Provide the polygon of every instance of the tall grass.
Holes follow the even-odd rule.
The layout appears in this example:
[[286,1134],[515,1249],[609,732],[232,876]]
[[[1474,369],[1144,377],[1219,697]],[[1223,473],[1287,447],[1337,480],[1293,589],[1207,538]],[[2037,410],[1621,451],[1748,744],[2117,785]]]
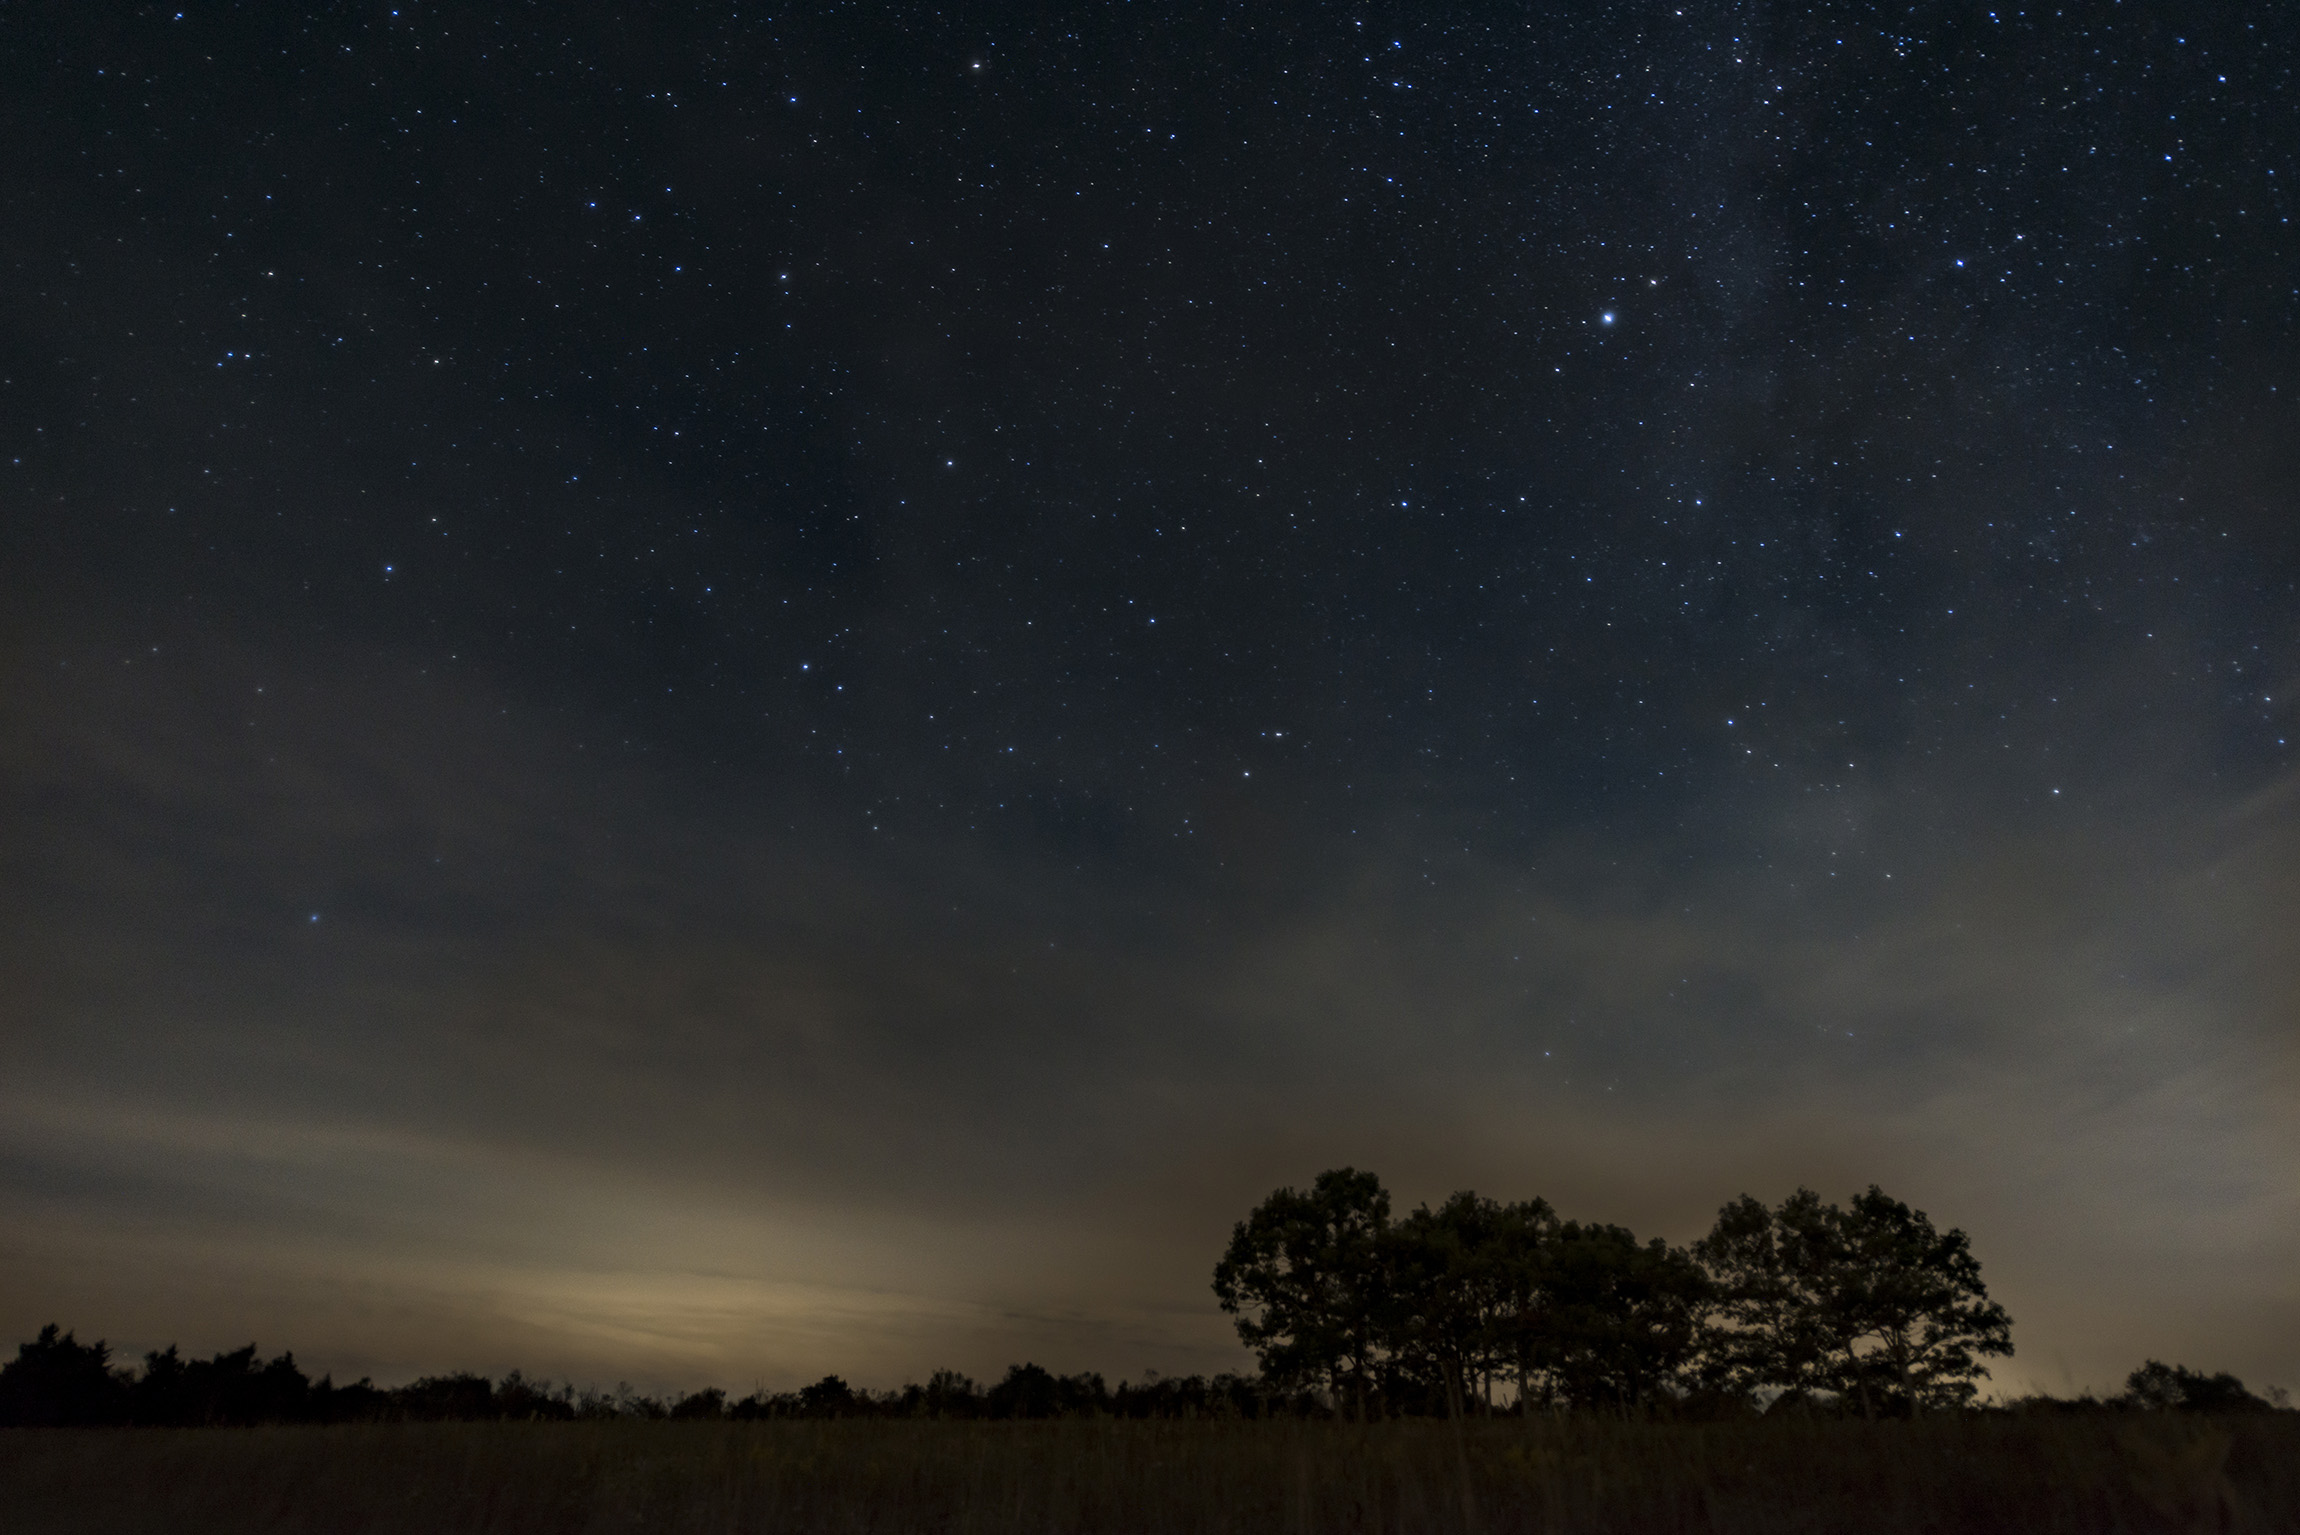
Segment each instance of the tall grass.
[[1604,1532],[1929,1532],[2300,1531],[2300,1414],[2227,1418],[2102,1413],[2059,1417],[1948,1417],[1910,1422],[1775,1419],[1704,1426],[1569,1420],[1471,1423],[1460,1443],[1445,1423],[1203,1422],[855,1422],[356,1425],[235,1430],[19,1430],[0,1433],[0,1528],[12,1532],[523,1532],[1133,1532],[1392,1533]]

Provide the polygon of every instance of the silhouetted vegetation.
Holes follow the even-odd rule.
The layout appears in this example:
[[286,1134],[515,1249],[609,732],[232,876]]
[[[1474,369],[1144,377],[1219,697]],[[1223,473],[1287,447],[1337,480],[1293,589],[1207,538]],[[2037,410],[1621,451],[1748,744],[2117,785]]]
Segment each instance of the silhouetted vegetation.
[[[308,1378],[289,1352],[264,1360],[255,1346],[188,1360],[174,1346],[146,1354],[140,1370],[114,1365],[109,1347],[48,1325],[0,1370],[0,1427],[177,1427],[424,1422],[911,1420],[1450,1418],[1598,1413],[1712,1421],[1791,1413],[1900,1417],[1973,1405],[1981,1357],[2010,1354],[2010,1319],[1988,1297],[1966,1237],[1872,1188],[1841,1209],[1802,1189],[1773,1210],[1746,1196],[1723,1208],[1710,1234],[1687,1250],[1610,1225],[1561,1220],[1544,1200],[1505,1205],[1466,1192],[1393,1221],[1388,1194],[1372,1174],[1344,1168],[1320,1175],[1309,1190],[1279,1189],[1238,1224],[1213,1276],[1216,1297],[1262,1365],[1259,1375],[1157,1377],[1109,1386],[1099,1373],[1063,1375],[1023,1362],[988,1387],[949,1369],[889,1392],[854,1387],[834,1374],[790,1392],[730,1396],[715,1386],[672,1398],[462,1373],[426,1377],[395,1388]],[[2030,1415],[2095,1411],[2218,1414],[2279,1410],[2235,1377],[2147,1361],[2114,1399],[2028,1399],[2011,1409]]]
[[2068,1531],[2171,1529],[2300,1532],[2300,1425],[2278,1389],[2258,1397],[2233,1376],[2147,1360],[2116,1397],[1975,1405],[1982,1358],[2010,1353],[2009,1318],[1988,1298],[1966,1238],[1872,1188],[1840,1210],[1802,1189],[1774,1209],[1743,1197],[1690,1249],[1466,1192],[1397,1219],[1377,1178],[1346,1168],[1272,1195],[1240,1222],[1214,1276],[1261,1373],[1120,1381],[1017,1363],[989,1385],[947,1369],[891,1392],[829,1376],[789,1392],[702,1390],[666,1397],[456,1372],[389,1388],[307,1377],[291,1354],[149,1352],[138,1369],[50,1324],[0,1369],[1,1527],[45,1530],[500,1531],[772,1528],[783,1531],[1271,1530],[1498,1535],[1539,1531]]
[[2203,1412],[2254,1412],[2274,1410],[2279,1404],[2250,1393],[2239,1378],[2224,1371],[2207,1376],[2180,1366],[2169,1366],[2151,1359],[2128,1377],[2126,1392],[2117,1400],[2126,1405],[2154,1411]]
[[1315,1391],[1350,1415],[1495,1413],[1498,1399],[1516,1410],[1594,1409],[1716,1416],[1754,1411],[1759,1403],[1834,1404],[1874,1417],[1961,1406],[1975,1399],[1982,1357],[2011,1353],[2010,1318],[1988,1296],[1966,1238],[1872,1187],[1842,1209],[1803,1189],[1773,1210],[1746,1196],[1723,1209],[1711,1234],[1688,1251],[1614,1225],[1561,1220],[1543,1199],[1504,1205],[1468,1192],[1392,1221],[1389,1196],[1372,1174],[1343,1168],[1320,1175],[1309,1190],[1279,1189],[1239,1223],[1214,1275],[1214,1291],[1271,1384]]
[[471,1372],[428,1377],[388,1390],[363,1379],[347,1385],[307,1378],[287,1352],[265,1361],[254,1346],[188,1361],[173,1347],[147,1354],[141,1371],[115,1366],[104,1342],[86,1343],[50,1324],[0,1369],[0,1427],[179,1427],[400,1422],[911,1419],[1034,1420],[1064,1417],[1249,1419],[1276,1415],[1317,1416],[1322,1405],[1304,1394],[1273,1392],[1258,1380],[1234,1375],[1158,1377],[1110,1388],[1099,1374],[1056,1375],[1033,1363],[1016,1365],[988,1388],[955,1371],[935,1371],[926,1384],[879,1392],[852,1387],[835,1375],[788,1393],[752,1393],[736,1401],[715,1387],[668,1399],[620,1388],[612,1393],[532,1382],[515,1371],[498,1381]]
[[0,1426],[238,1426],[398,1421],[563,1420],[624,1417],[637,1399],[543,1388],[514,1372],[498,1383],[475,1373],[428,1377],[388,1391],[365,1379],[338,1387],[329,1376],[313,1382],[296,1364],[291,1352],[264,1361],[254,1344],[206,1359],[184,1359],[175,1346],[146,1354],[141,1371],[114,1366],[106,1343],[83,1344],[51,1323],[0,1370]]

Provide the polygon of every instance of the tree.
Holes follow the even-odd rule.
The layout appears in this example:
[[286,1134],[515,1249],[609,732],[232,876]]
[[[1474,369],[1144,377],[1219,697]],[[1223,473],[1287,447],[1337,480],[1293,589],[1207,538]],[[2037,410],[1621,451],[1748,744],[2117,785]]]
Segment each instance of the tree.
[[719,1388],[708,1388],[685,1395],[672,1405],[669,1415],[672,1420],[717,1420],[725,1417],[727,1412],[726,1392]]
[[1956,1228],[1940,1234],[1927,1216],[1871,1187],[1833,1222],[1838,1243],[1826,1314],[1843,1363],[1838,1387],[1856,1386],[1866,1415],[1872,1412],[1871,1384],[1880,1380],[1897,1393],[1899,1405],[1908,1412],[1965,1405],[1976,1395],[1975,1377],[1988,1375],[1979,1357],[2011,1355],[2010,1318],[2002,1306],[1989,1300],[1966,1234]]
[[1367,1390],[1379,1361],[1381,1320],[1386,1304],[1386,1239],[1391,1201],[1375,1175],[1345,1168],[1321,1173],[1309,1191],[1279,1188],[1235,1227],[1228,1248],[1214,1271],[1213,1289],[1223,1310],[1235,1316],[1239,1338],[1258,1355],[1265,1378],[1282,1389],[1303,1385],[1327,1388],[1338,1402],[1347,1396],[1363,1417]]
[[[393,1393],[398,1414],[419,1421],[477,1421],[499,1417],[493,1383],[488,1376],[471,1372],[457,1372],[445,1375],[422,1377]],[[239,1421],[234,1418],[219,1415],[211,1421]]]
[[1640,1245],[1631,1231],[1620,1226],[1566,1222],[1547,1244],[1541,1289],[1545,1305],[1534,1356],[1556,1392],[1575,1406],[1625,1409],[1669,1396],[1677,1389],[1699,1343],[1711,1295],[1709,1279],[1687,1253],[1657,1238]]
[[827,1375],[819,1381],[801,1388],[797,1394],[798,1406],[803,1414],[810,1417],[845,1417],[854,1413],[861,1404],[852,1388],[837,1375]]
[[1824,1204],[1810,1189],[1800,1189],[1772,1213],[1747,1196],[1727,1206],[1695,1253],[1717,1284],[1723,1322],[1711,1347],[1715,1370],[1735,1389],[1832,1390],[1874,1416],[1880,1400],[1905,1413],[1963,1405],[1976,1394],[1975,1378],[1987,1375],[1981,1357],[2011,1354],[2010,1317],[1990,1299],[1963,1231],[1938,1232],[1929,1218],[1872,1186],[1846,1209]]
[[[494,1388],[491,1405],[494,1415],[505,1420],[548,1421],[571,1421],[577,1413],[572,1386],[563,1386],[555,1393],[547,1383],[530,1381],[519,1370],[513,1369]],[[315,1394],[331,1389],[330,1382],[324,1381],[314,1389]],[[332,1389],[338,1392],[357,1391],[359,1382],[350,1387]],[[722,1391],[718,1396],[723,1407],[725,1398]]]
[[1821,1385],[1828,1340],[1819,1313],[1817,1285],[1829,1247],[1827,1221],[1817,1195],[1801,1188],[1775,1213],[1747,1194],[1722,1208],[1710,1235],[1694,1245],[1692,1254],[1714,1281],[1715,1312],[1704,1341],[1703,1386],[1728,1395],[1748,1398],[1767,1386],[1802,1395]]
[[990,1388],[987,1394],[987,1405],[990,1416],[997,1418],[1041,1419],[1057,1416],[1060,1410],[1060,1383],[1052,1373],[1032,1362],[1011,1366],[1004,1378]]
[[0,1426],[75,1426],[114,1423],[125,1418],[129,1400],[129,1373],[111,1367],[109,1346],[102,1340],[86,1345],[78,1344],[74,1335],[49,1323],[32,1342],[20,1344],[16,1359],[0,1367]]
[[2124,1403],[2151,1411],[2224,1412],[2273,1411],[2274,1404],[2250,1393],[2240,1379],[2225,1371],[2209,1375],[2150,1359],[2128,1377]]
[[1390,1229],[1384,1255],[1386,1312],[1382,1327],[1394,1370],[1406,1378],[1424,1377],[1441,1391],[1449,1417],[1461,1417],[1472,1394],[1471,1380],[1481,1376],[1492,1360],[1504,1289],[1499,1249],[1504,1210],[1493,1201],[1466,1191],[1457,1193],[1435,1211],[1424,1205]]
[[1536,1198],[1502,1206],[1491,1229],[1491,1358],[1494,1366],[1514,1372],[1520,1414],[1530,1411],[1534,1376],[1539,1369],[1551,1315],[1546,1275],[1560,1223],[1547,1201]]
[[979,1416],[984,1408],[983,1392],[971,1377],[949,1369],[936,1369],[919,1393],[915,1405],[917,1412],[933,1418]]

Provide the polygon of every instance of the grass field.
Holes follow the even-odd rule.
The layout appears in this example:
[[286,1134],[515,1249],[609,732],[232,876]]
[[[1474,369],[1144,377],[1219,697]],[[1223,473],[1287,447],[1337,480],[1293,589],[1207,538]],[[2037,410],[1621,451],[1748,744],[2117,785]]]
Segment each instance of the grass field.
[[1903,1532],[2300,1531],[2300,1414],[2222,1418],[2105,1414],[1873,1423],[1824,1419],[1701,1426],[1570,1421],[1472,1423],[1459,1443],[1444,1423],[1058,1421],[1043,1423],[874,1422],[466,1424],[180,1430],[17,1430],[0,1432],[0,1529],[15,1535],[94,1532],[795,1532],[1457,1532]]

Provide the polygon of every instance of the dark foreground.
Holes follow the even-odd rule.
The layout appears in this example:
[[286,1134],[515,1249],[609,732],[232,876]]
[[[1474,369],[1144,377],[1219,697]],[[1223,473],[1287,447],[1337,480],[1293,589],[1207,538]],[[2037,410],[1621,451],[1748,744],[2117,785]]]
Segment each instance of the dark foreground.
[[2195,1416],[2106,1414],[1884,1422],[1768,1420],[1708,1426],[1579,1422],[1473,1423],[1459,1446],[1446,1424],[1003,1422],[459,1424],[185,1430],[19,1430],[0,1432],[0,1526],[15,1535],[43,1532],[671,1532],[1340,1531],[1803,1532],[2300,1531],[2300,1415]]

